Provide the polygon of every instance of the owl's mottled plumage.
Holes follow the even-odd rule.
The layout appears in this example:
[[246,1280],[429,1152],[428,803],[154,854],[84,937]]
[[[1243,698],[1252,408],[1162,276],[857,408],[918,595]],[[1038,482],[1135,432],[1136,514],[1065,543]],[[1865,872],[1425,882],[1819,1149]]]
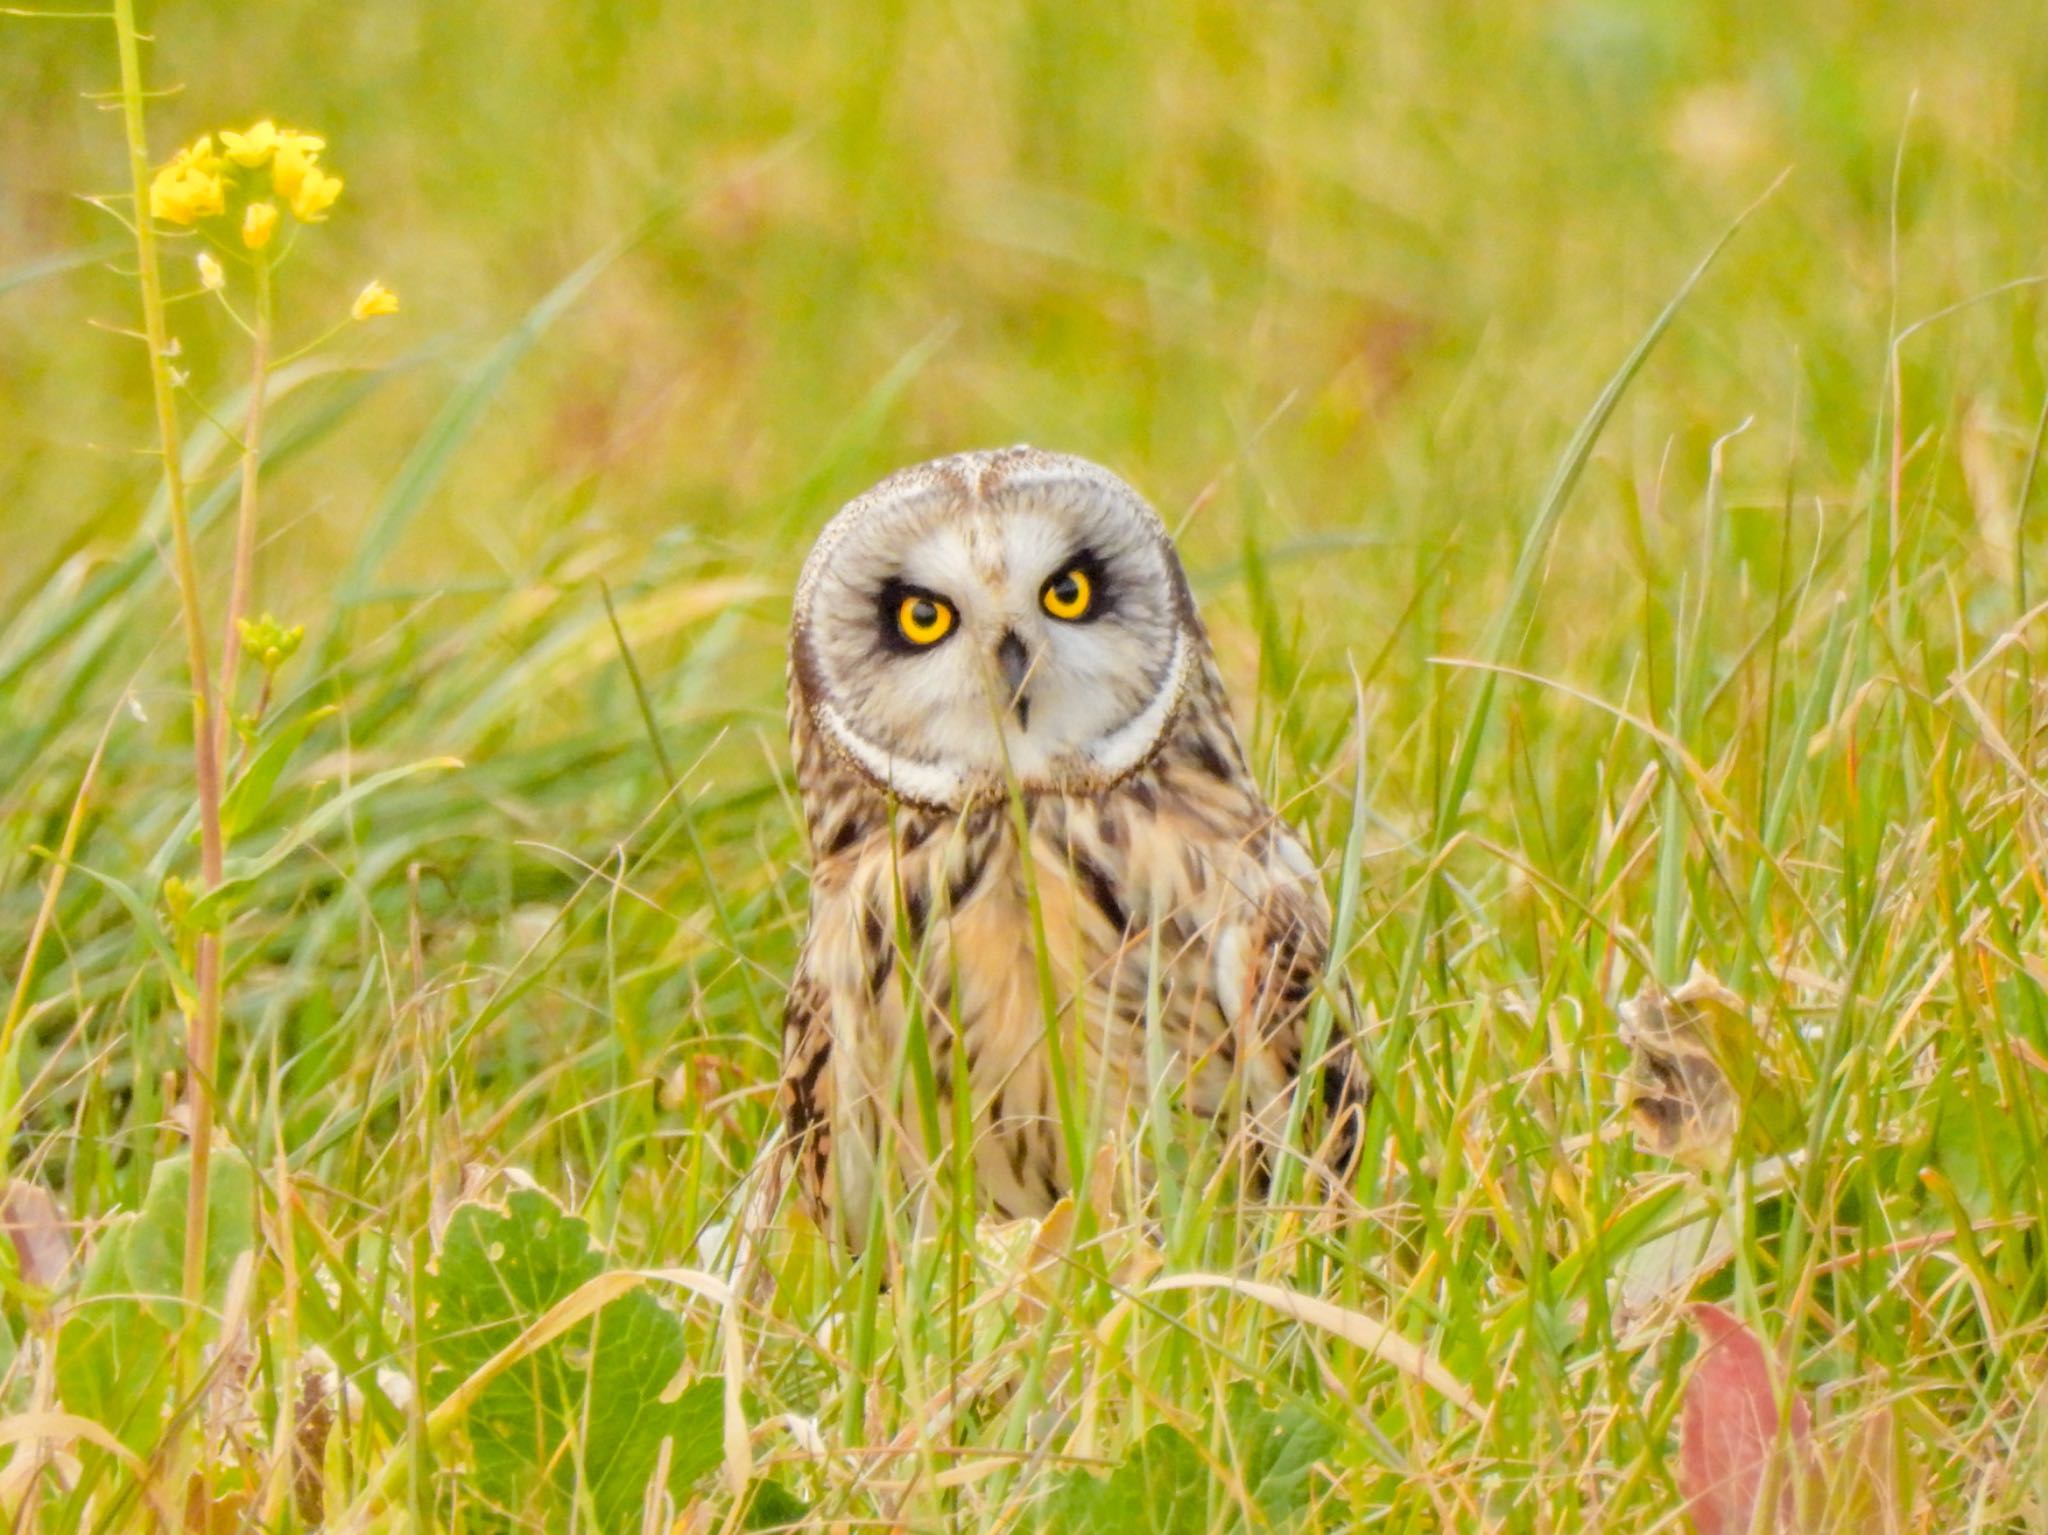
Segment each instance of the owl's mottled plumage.
[[[809,926],[787,1004],[783,1096],[804,1201],[819,1221],[856,1246],[865,1232],[881,1147],[891,1143],[910,1188],[943,1159],[960,1090],[971,1089],[974,1174],[984,1200],[1006,1217],[1045,1211],[1071,1181],[1055,1097],[1029,891],[1035,884],[1055,1006],[1085,1043],[1071,1070],[1079,1092],[1125,1107],[1145,1102],[1147,991],[1153,988],[1170,1075],[1199,1116],[1236,1115],[1264,1143],[1277,1139],[1304,1063],[1306,1022],[1327,961],[1329,910],[1314,864],[1250,779],[1203,627],[1169,537],[1153,510],[1117,477],[1081,460],[1023,448],[958,456],[899,472],[847,506],[822,533],[798,586],[791,652],[790,725],[813,865]],[[1328,1146],[1349,1144],[1363,1090],[1341,1008],[1323,1076]],[[940,1102],[938,1144],[929,1144],[903,1049],[907,1022],[920,1029]],[[945,607],[942,639],[912,644],[904,627]],[[1055,615],[1077,593],[1087,613],[1073,622]],[[1011,784],[1028,830],[1019,838]]]

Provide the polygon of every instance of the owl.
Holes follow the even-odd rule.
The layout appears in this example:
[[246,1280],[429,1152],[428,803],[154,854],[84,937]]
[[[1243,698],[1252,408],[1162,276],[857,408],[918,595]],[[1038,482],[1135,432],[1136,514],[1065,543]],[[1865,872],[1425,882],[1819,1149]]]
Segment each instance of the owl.
[[1066,1124],[1133,1124],[1163,1092],[1270,1154],[1288,1124],[1297,1084],[1318,1081],[1309,1152],[1326,1171],[1355,1143],[1366,1091],[1342,994],[1322,1057],[1308,1061],[1310,1015],[1327,967],[1331,915],[1316,868],[1294,831],[1268,806],[1248,771],[1209,642],[1170,536],[1154,510],[1118,476],[1078,458],[1021,447],[953,456],[897,472],[843,508],[817,538],[796,587],[789,661],[789,726],[812,866],[808,925],[786,1007],[781,1094],[800,1196],[815,1220],[858,1249],[892,1158],[908,1192],[959,1167],[958,1135],[982,1206],[1005,1218],[1044,1213],[1075,1179]]

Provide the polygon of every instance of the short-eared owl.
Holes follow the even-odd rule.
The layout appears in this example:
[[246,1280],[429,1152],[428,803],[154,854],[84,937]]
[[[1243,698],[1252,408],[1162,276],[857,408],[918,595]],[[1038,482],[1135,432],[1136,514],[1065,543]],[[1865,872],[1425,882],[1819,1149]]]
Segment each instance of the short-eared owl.
[[[1269,1145],[1286,1122],[1295,1082],[1324,1065],[1317,1129],[1326,1150],[1350,1143],[1363,1090],[1341,1009],[1323,1062],[1303,1061],[1310,1014],[1328,956],[1329,908],[1313,863],[1249,777],[1211,649],[1169,534],[1145,500],[1113,474],[1080,459],[1021,448],[958,455],[896,473],[845,507],[823,531],[803,570],[793,606],[789,719],[813,867],[809,925],[786,1009],[783,1097],[802,1196],[819,1223],[856,1247],[864,1236],[884,1150],[891,1147],[911,1191],[943,1164],[965,1091],[979,1195],[1004,1216],[1044,1212],[1071,1180],[1046,1018],[1059,1020],[1071,1113],[1136,1115],[1163,1090],[1203,1117],[1226,1116]],[[935,1126],[919,1081],[936,1087]]]

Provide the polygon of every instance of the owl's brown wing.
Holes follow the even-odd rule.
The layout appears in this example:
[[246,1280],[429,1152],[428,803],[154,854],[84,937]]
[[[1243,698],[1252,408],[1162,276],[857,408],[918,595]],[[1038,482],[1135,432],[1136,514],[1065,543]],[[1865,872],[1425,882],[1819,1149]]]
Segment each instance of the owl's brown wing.
[[[1330,977],[1330,909],[1316,870],[1294,833],[1276,817],[1251,840],[1266,843],[1263,854],[1245,859],[1238,865],[1236,898],[1219,913],[1213,964],[1218,1003],[1248,1058],[1261,1064],[1251,1083],[1252,1122],[1261,1139],[1276,1146],[1284,1136],[1294,1097],[1305,1081],[1314,1087],[1320,1112],[1303,1114],[1308,1146],[1339,1175],[1355,1163],[1370,1088],[1357,1046],[1360,1023],[1355,998],[1343,976]],[[1317,1000],[1329,997],[1320,1041],[1312,1037],[1319,1023]]]
[[833,1098],[832,1059],[833,1047],[829,996],[801,959],[787,995],[784,1017],[781,1097],[797,1188],[808,1213],[822,1229],[830,1229],[836,1202],[831,1180]]
[[[1356,1044],[1359,1019],[1349,991],[1339,980],[1326,988],[1332,918],[1319,873],[1292,829],[1271,810],[1250,777],[1225,707],[1220,679],[1209,663],[1156,755],[1140,772],[1060,819],[1061,856],[1113,928],[1159,930],[1164,1021],[1190,1066],[1189,1105],[1207,1118],[1239,1107],[1268,1151],[1282,1140],[1300,1083],[1313,1080],[1320,1102],[1303,1116],[1306,1144],[1341,1170],[1355,1157],[1368,1089]],[[1145,979],[1127,964],[1117,971],[1120,995],[1106,998],[1104,1011],[1133,1020],[1143,1019]],[[1318,1050],[1310,1036],[1323,992],[1330,991],[1330,1023]]]
[[815,1223],[849,1251],[860,1251],[868,1231],[884,1119],[902,1136],[899,1109],[884,1089],[886,1063],[903,1027],[900,995],[863,955],[888,953],[882,943],[870,944],[859,906],[842,891],[813,901],[810,930],[789,993],[785,1011],[782,1099],[799,1195]]
[[781,1098],[797,1191],[806,1211],[822,1230],[836,1234],[848,1249],[858,1249],[866,1230],[873,1157],[869,1141],[873,1112],[849,1077],[873,1032],[876,993],[866,952],[872,944],[862,909],[861,872],[865,851],[885,822],[886,808],[876,790],[826,747],[809,716],[805,691],[792,663],[789,681],[789,724],[803,801],[812,873],[810,908],[805,938],[785,1002]]

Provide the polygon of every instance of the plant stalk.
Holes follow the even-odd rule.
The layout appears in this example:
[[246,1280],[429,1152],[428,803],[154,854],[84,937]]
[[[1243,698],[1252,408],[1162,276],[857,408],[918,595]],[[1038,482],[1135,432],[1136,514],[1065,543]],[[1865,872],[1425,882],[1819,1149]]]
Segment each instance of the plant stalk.
[[224,632],[214,750],[216,763],[227,763],[242,647],[239,641],[239,623],[247,616],[255,550],[263,434],[272,337],[273,311],[271,269],[267,250],[254,251],[255,311],[252,329],[251,377],[243,435],[233,570]]
[[[222,870],[221,793],[206,633],[182,466],[177,401],[168,360],[170,346],[155,230],[149,207],[150,169],[135,0],[113,0],[112,12],[118,47],[123,115],[134,204],[133,229],[138,260],[137,273],[173,544],[173,558],[192,695],[195,782],[201,838],[201,885],[207,892],[219,886]],[[220,945],[217,937],[202,933],[196,940],[194,1010],[188,1024],[187,1099],[191,1130],[191,1192],[184,1250],[179,1387],[194,1378],[203,1301],[208,1179],[213,1112],[212,1081],[220,1008]]]

